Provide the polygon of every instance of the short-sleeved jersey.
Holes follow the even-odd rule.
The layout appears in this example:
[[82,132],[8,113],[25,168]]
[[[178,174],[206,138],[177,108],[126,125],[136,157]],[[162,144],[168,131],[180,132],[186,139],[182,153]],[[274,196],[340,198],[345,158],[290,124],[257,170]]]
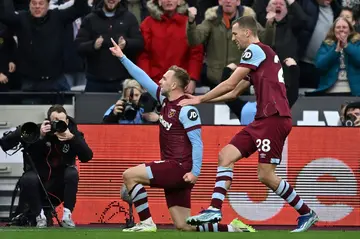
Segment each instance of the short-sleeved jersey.
[[186,106],[184,107],[177,105],[186,96],[183,96],[174,101],[170,101],[166,98],[160,96],[160,87],[158,87],[156,96],[162,106],[159,118],[160,140],[161,160],[175,160],[179,162],[190,171],[192,167],[192,145],[187,134],[190,131],[196,129],[201,128],[201,123],[198,110],[192,106]]
[[247,47],[242,56],[239,66],[251,69],[249,76],[246,80],[249,80],[252,85],[254,86],[257,104],[257,111],[255,117],[257,119],[265,118],[277,114],[286,117],[291,117],[291,112],[286,94],[286,89],[283,76],[283,71],[281,63],[275,52],[267,45],[260,43],[253,43]]

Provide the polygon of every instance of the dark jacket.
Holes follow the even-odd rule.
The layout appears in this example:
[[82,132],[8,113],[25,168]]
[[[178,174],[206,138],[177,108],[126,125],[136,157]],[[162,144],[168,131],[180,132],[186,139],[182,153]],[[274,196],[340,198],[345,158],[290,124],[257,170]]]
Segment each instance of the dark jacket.
[[[300,59],[305,53],[310,40],[316,25],[318,19],[319,13],[319,5],[316,0],[298,0],[297,2],[302,8],[307,15],[307,20],[302,29],[298,34],[299,54]],[[333,0],[331,3],[331,7],[333,11],[334,16],[334,20],[339,16],[341,9],[341,0]]]
[[[87,144],[84,138],[84,134],[77,129],[77,125],[71,117],[69,117],[69,123],[68,127],[71,133],[74,134],[74,138],[68,141],[60,142],[56,136],[52,135],[47,135],[43,138],[38,140],[36,143],[32,144],[28,147],[28,152],[30,155],[42,180],[47,181],[51,178],[63,175],[64,171],[66,167],[75,165],[76,156],[82,162],[87,162],[91,160],[94,154]],[[6,151],[11,149],[18,145],[21,139],[20,136],[20,131],[21,127],[19,126],[16,130],[1,139],[0,143],[3,150]],[[30,170],[28,162],[24,155],[25,170]],[[39,129],[40,131],[40,124]]]
[[298,42],[296,37],[297,33],[307,21],[307,16],[302,9],[300,5],[296,1],[292,5],[288,6],[288,13],[281,21],[277,22],[275,21],[271,24],[268,22],[266,23],[265,28],[264,38],[263,42],[268,45],[272,47],[272,48],[280,58],[281,62],[289,57],[294,58],[297,62],[298,58]]
[[[143,49],[144,43],[142,36],[139,29],[139,25],[134,15],[128,11],[122,6],[120,4],[115,13],[115,17],[107,17],[102,9],[102,3],[96,10],[85,17],[77,36],[76,41],[78,48],[78,52],[86,58],[87,74],[95,77],[102,81],[117,80],[124,80],[130,77],[126,69],[120,64],[118,59],[111,54],[109,47],[112,47],[111,38],[112,38],[117,42],[122,35],[126,42],[124,52],[133,62],[137,54]],[[96,39],[101,36],[105,39],[100,50],[95,50],[94,46]]]
[[0,23],[0,73],[5,74],[3,75],[9,76],[9,62],[15,62],[16,43],[11,33],[8,28],[4,25]]
[[9,0],[2,0],[0,3],[0,20],[10,28],[14,30],[15,34],[18,38],[18,48],[21,55],[18,59],[17,70],[22,77],[33,79],[39,79],[44,77],[55,78],[63,74],[64,69],[63,64],[64,36],[65,26],[82,16],[88,11],[88,7],[87,0],[76,0],[73,6],[64,10],[53,9],[55,10],[49,10],[45,17],[39,18],[34,18],[29,11],[22,11],[18,12],[10,11],[5,7]]

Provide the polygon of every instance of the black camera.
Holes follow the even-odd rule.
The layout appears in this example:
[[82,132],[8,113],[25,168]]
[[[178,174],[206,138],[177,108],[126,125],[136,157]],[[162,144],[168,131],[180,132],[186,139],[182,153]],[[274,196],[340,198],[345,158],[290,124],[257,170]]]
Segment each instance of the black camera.
[[51,121],[50,123],[51,129],[50,133],[52,133],[52,134],[56,132],[61,133],[62,133],[66,131],[68,127],[66,123],[67,122],[65,122],[61,120],[54,120],[56,121]]
[[121,114],[121,118],[122,118],[126,120],[131,121],[135,119],[137,114],[138,110],[139,109],[137,104],[134,103],[136,102],[123,100],[124,102],[123,106],[124,110],[123,109],[123,114]]
[[344,122],[344,126],[349,127],[353,127],[354,125],[355,120],[356,122],[357,117],[355,115],[349,114],[350,115],[346,115]]
[[347,111],[351,110],[360,109],[360,102],[352,102],[347,104],[343,112],[344,112],[344,121],[343,119],[342,125],[348,127],[353,127],[355,126],[355,122],[357,119],[357,117],[349,112]]

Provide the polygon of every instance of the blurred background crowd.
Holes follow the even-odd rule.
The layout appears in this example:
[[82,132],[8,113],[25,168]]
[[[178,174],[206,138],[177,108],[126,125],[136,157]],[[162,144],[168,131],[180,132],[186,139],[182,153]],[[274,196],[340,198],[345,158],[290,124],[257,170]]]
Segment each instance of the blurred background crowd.
[[[358,19],[360,6],[360,0],[187,0],[13,0],[0,0],[0,91],[5,92],[21,91],[32,92],[121,92],[125,98],[142,93],[143,89],[131,80],[129,74],[109,50],[111,43],[110,38],[115,39],[128,57],[147,73],[157,83],[170,66],[177,65],[187,69],[192,79],[186,89],[188,93],[199,93],[210,89],[229,76],[239,62],[242,53],[232,41],[231,24],[236,18],[247,15],[253,16],[258,20],[260,40],[274,49],[283,64],[284,74],[290,105],[295,103],[299,95],[321,96],[325,95],[360,96],[360,40]],[[41,103],[42,98],[28,98],[25,94],[23,104],[32,104]],[[239,99],[230,103],[236,107],[245,104]],[[255,93],[251,88],[246,94],[250,95]],[[1,96],[0,101],[5,102],[7,96]],[[131,87],[132,91],[122,91]]]

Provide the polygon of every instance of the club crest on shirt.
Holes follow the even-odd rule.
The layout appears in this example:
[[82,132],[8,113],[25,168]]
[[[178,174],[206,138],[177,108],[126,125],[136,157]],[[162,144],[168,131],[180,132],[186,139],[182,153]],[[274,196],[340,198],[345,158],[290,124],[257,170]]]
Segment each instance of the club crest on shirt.
[[168,113],[168,117],[171,118],[175,116],[176,112],[176,110],[174,109],[170,109],[170,111]]

